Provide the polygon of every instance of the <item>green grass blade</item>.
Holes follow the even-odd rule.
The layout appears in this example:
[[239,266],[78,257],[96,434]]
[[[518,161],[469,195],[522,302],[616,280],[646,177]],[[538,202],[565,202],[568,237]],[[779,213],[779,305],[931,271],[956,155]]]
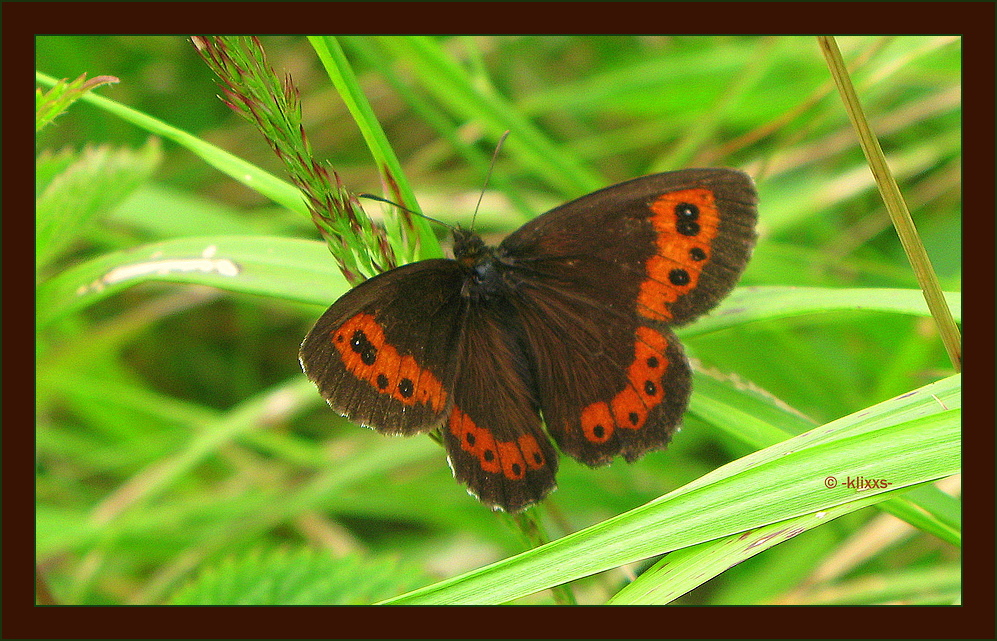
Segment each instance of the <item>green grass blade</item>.
[[38,287],[36,297],[38,326],[42,326],[63,315],[90,305],[126,288],[143,282],[158,281],[207,285],[230,291],[275,297],[286,300],[328,305],[349,287],[323,244],[315,241],[270,237],[219,237],[180,238],[108,254],[66,270]]
[[[497,604],[525,596],[546,588],[663,553],[843,505],[880,495],[883,500],[893,491],[945,477],[960,471],[960,410],[942,407],[958,407],[961,377],[956,375],[848,416],[728,464],[655,501],[529,552],[385,602],[395,604]],[[858,492],[845,481],[858,478],[883,480],[887,485]],[[833,489],[824,485],[831,475],[842,480]]]
[[[81,101],[90,103],[131,123],[151,133],[173,141],[192,152],[223,173],[290,210],[308,215],[308,210],[299,190],[292,185],[241,159],[184,131],[115,101],[92,93],[87,93],[80,98]],[[55,79],[36,71],[36,79],[39,83],[51,86],[55,84]]]
[[951,496],[930,484],[916,488],[905,496],[886,501],[878,507],[884,511],[927,533],[931,534],[957,547],[962,546],[961,525],[961,515],[962,503],[959,498]]
[[[347,285],[341,274],[321,246],[311,241],[269,237],[220,237],[182,238],[106,255],[65,271],[39,287],[37,295],[39,325],[43,325],[64,313],[82,308],[130,285],[152,280],[209,285],[227,290],[326,305],[343,293]],[[754,287],[737,289],[715,312],[679,332],[683,336],[702,334],[754,321],[841,310],[864,310],[927,315],[924,301],[916,290],[833,290],[818,288]],[[961,298],[957,292],[945,295],[958,315]]]
[[[373,156],[386,187],[390,192],[386,197],[398,199],[398,204],[421,213],[413,191],[404,174],[400,163],[362,89],[337,39],[332,36],[310,36],[309,39],[331,80],[337,89],[358,126]],[[417,217],[413,218],[403,212],[396,220],[397,229],[393,236],[398,239],[405,237],[402,221],[406,221],[416,230],[418,235],[401,254],[407,263],[416,258],[426,258],[443,256],[438,241],[424,218]]]
[[523,117],[513,105],[495,92],[480,90],[464,68],[460,67],[442,47],[442,43],[427,36],[381,37],[378,42],[398,56],[409,61],[420,82],[443,104],[461,120],[476,122],[486,129],[491,139],[496,140],[507,130],[512,132],[505,144],[505,152],[523,166],[528,167],[567,195],[577,196],[605,186],[603,180],[583,166],[573,155],[560,148],[529,121]]
[[[694,393],[690,401],[689,414],[713,426],[716,431],[755,449],[771,446],[814,427],[813,423],[771,397],[727,378],[721,378],[708,371],[695,371],[694,376]],[[902,496],[889,499],[879,504],[879,508],[922,530],[957,546],[961,545],[960,522],[961,501],[931,487],[920,487]]]
[[[920,291],[916,290],[865,288],[841,289],[771,286],[737,288],[712,312],[689,327],[680,329],[679,335],[685,337],[708,333],[733,326],[764,319],[768,320],[786,317],[846,310],[887,312],[930,317],[930,312]],[[961,292],[947,292],[944,297],[955,318],[961,320]]]
[[[608,605],[665,605],[737,564],[796,536],[845,515],[883,500],[882,494],[864,497],[847,503],[726,537],[720,540],[710,541],[672,552],[607,601]],[[886,494],[902,495],[910,488],[902,488]]]
[[[484,179],[488,175],[492,156],[474,145],[450,119],[443,109],[405,82],[392,64],[391,56],[378,47],[372,39],[362,36],[343,36],[338,39],[353,53],[372,65],[411,110],[437,133],[450,149],[454,150],[466,164]],[[503,171],[491,173],[488,184],[501,191],[521,215],[522,223],[537,214],[536,209],[529,205],[520,190],[514,187],[510,178]],[[432,216],[440,219],[443,214],[434,209]],[[476,222],[483,222],[480,211]]]

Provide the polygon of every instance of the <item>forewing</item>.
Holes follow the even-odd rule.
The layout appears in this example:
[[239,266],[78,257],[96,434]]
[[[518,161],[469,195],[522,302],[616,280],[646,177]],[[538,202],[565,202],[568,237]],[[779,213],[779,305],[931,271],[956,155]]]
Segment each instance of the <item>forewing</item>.
[[[600,190],[554,209],[524,225],[501,244],[500,251],[508,263],[554,283],[565,279],[579,295],[601,300],[606,298],[606,289],[638,284],[636,312],[647,319],[680,326],[705,313],[732,290],[746,265],[756,240],[757,196],[750,176],[731,169],[690,169],[643,177]],[[578,266],[591,273],[575,277],[567,274]]]
[[429,430],[440,425],[451,407],[458,346],[465,308],[460,293],[463,275],[455,260],[436,259],[405,265],[365,281],[345,294],[326,311],[306,337],[300,349],[300,360],[304,371],[333,409],[352,420],[389,434],[410,434]]

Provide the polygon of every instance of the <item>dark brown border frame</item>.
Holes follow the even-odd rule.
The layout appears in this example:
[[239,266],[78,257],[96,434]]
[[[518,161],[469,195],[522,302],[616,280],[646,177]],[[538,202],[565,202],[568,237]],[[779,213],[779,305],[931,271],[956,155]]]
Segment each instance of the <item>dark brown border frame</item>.
[[805,34],[817,28],[831,34],[959,34],[963,39],[964,109],[964,224],[973,232],[964,236],[966,307],[963,326],[966,345],[964,392],[964,527],[965,537],[964,606],[952,607],[730,608],[720,615],[702,608],[510,608],[486,613],[482,607],[442,608],[404,607],[380,616],[366,608],[332,607],[289,608],[53,607],[35,605],[33,593],[34,503],[32,492],[33,417],[30,405],[21,401],[32,393],[33,379],[22,371],[35,355],[25,336],[33,334],[33,282],[22,265],[34,262],[24,238],[33,234],[32,164],[24,161],[34,150],[30,113],[35,82],[29,52],[37,33],[299,33],[294,3],[220,3],[4,3],[2,28],[5,89],[3,224],[3,281],[6,306],[3,369],[8,402],[3,405],[3,638],[653,638],[851,638],[994,638],[994,513],[995,195],[995,4],[986,3],[570,3],[510,3],[387,3],[301,3],[302,12],[330,11],[330,28],[359,33],[645,33],[651,25],[666,33]]

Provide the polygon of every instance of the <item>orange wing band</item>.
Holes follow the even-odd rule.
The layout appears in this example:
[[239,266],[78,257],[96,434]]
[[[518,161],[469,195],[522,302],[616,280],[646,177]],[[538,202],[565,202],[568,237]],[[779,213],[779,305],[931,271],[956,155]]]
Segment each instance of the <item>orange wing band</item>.
[[707,189],[697,188],[667,193],[649,205],[652,212],[651,221],[657,233],[655,254],[645,263],[647,279],[642,283],[637,302],[637,311],[644,317],[659,321],[668,321],[672,319],[670,307],[679,298],[697,287],[702,270],[712,257],[712,244],[718,233],[720,215],[716,205],[713,192]]
[[430,407],[435,412],[441,412],[445,407],[447,395],[441,383],[432,373],[418,365],[412,355],[401,356],[395,348],[387,342],[383,329],[372,314],[361,313],[352,317],[332,333],[332,341],[349,372],[358,378],[366,381],[382,394],[386,394],[406,405],[421,403]]

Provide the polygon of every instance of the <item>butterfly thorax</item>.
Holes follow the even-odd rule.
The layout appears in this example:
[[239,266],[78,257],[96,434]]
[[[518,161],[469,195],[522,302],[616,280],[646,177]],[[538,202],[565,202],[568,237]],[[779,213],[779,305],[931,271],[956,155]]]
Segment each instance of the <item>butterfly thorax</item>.
[[461,291],[462,296],[475,300],[479,300],[503,293],[509,288],[503,278],[495,248],[486,245],[480,236],[469,230],[457,228],[453,232],[454,245],[453,246],[454,258],[468,273]]

